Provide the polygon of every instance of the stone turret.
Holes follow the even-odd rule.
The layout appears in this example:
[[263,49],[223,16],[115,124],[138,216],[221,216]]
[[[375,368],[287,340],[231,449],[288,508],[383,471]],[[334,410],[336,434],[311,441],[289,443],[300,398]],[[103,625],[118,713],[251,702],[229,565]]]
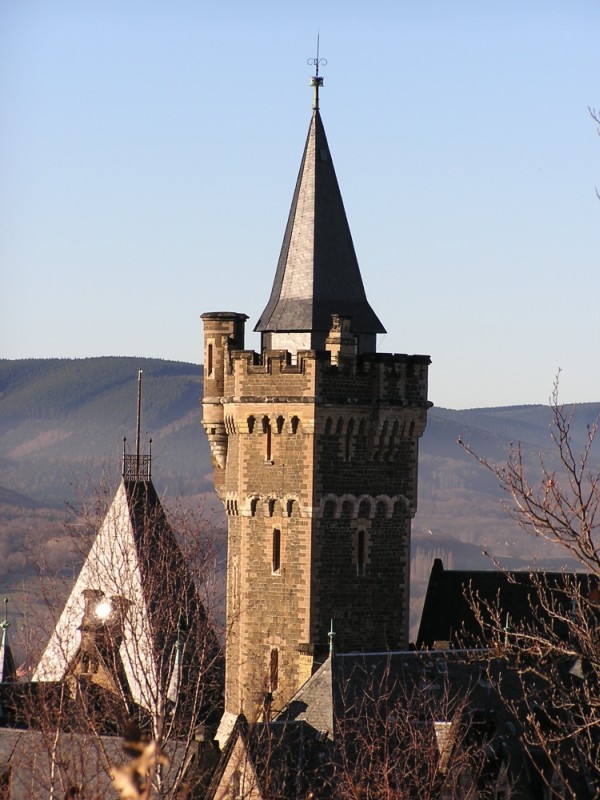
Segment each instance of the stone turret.
[[221,469],[225,466],[227,450],[227,439],[222,402],[226,370],[230,367],[229,358],[233,350],[243,349],[246,315],[232,312],[203,313],[204,329],[204,393],[202,401],[203,413],[203,424],[210,446],[214,464]]

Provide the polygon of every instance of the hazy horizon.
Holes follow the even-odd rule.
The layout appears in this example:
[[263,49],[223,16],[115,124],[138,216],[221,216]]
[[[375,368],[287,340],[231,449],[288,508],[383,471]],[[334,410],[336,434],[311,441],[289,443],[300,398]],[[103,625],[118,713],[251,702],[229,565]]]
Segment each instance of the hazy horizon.
[[[437,405],[454,408],[546,403],[558,368],[562,366],[561,395],[587,403],[600,396],[600,375],[589,356],[595,332],[590,304],[599,296],[600,140],[587,107],[598,107],[600,4],[587,0],[572,4],[550,0],[492,5],[460,0],[456,3],[329,0],[313,10],[300,3],[228,0],[214,5],[177,0],[169,4],[29,0],[0,6],[0,205],[3,283],[0,317],[1,353],[8,357],[93,357],[139,353],[192,363],[202,355],[202,312],[226,309],[247,313],[250,333],[269,296],[311,114],[310,74],[319,30],[323,77],[321,110],[369,302],[389,332],[379,340],[379,351],[431,354],[430,396]],[[257,335],[248,333],[247,347],[258,349]]]

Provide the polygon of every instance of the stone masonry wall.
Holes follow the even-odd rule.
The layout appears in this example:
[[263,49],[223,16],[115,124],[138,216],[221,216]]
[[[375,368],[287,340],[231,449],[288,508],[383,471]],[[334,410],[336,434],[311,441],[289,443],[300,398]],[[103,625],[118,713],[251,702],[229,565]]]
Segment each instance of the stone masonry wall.
[[[417,500],[417,442],[426,425],[428,357],[376,354],[340,359],[339,366],[331,365],[329,352],[298,352],[296,365],[285,351],[266,352],[262,357],[244,349],[239,333],[227,336],[211,316],[212,344],[222,343],[223,353],[212,351],[212,363],[223,367],[208,386],[214,394],[204,400],[204,423],[214,446],[215,482],[228,516],[228,617],[226,709],[255,720],[264,710],[281,708],[306,678],[307,655],[325,647],[331,619],[336,633],[335,646],[342,650],[399,648],[407,645],[410,527]],[[214,393],[216,386],[222,393],[217,403]]]

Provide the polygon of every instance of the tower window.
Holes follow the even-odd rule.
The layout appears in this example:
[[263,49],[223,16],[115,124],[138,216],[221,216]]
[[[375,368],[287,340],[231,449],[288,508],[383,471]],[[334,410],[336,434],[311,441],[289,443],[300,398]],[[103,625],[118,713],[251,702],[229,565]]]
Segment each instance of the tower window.
[[361,528],[358,530],[357,541],[357,576],[361,577],[365,575],[366,547],[366,541],[365,530]]
[[274,529],[272,536],[272,574],[280,574],[281,568],[281,531],[278,529]]
[[279,668],[279,649],[273,646],[270,651],[269,678],[269,690],[273,693],[278,690]]
[[256,516],[259,499],[255,497],[251,499],[250,508],[250,512],[252,517]]
[[265,449],[265,459],[270,462],[272,458],[272,433],[271,424],[268,416],[264,416],[262,422],[263,428],[263,432],[266,436]]
[[207,375],[212,377],[213,371],[213,345],[208,343],[207,354]]
[[348,424],[346,431],[345,438],[344,459],[346,462],[350,461],[351,455],[351,450],[352,438],[354,425],[354,421],[355,420],[351,419]]
[[277,433],[280,434],[282,433],[284,424],[284,417],[282,416],[278,416],[277,419],[276,423],[277,427]]
[[298,430],[299,423],[299,419],[296,415],[291,418],[291,428],[292,434],[296,434]]
[[255,423],[255,417],[251,415],[247,418],[248,431],[251,435],[254,431]]

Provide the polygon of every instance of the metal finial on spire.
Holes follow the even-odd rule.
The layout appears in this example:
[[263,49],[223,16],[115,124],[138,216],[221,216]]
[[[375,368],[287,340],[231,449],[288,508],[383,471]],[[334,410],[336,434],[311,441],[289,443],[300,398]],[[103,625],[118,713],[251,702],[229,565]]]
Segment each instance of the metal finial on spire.
[[137,408],[136,446],[136,460],[137,470],[139,474],[140,456],[140,442],[141,420],[141,409],[142,387],[142,378],[143,372],[140,368],[138,372],[138,385]]
[[152,440],[150,438],[150,452],[147,456],[141,453],[141,415],[142,393],[142,378],[143,372],[140,368],[138,375],[137,412],[135,453],[130,455],[126,451],[126,437],[123,437],[123,467],[122,472],[123,478],[127,481],[147,481],[151,480],[151,444]]
[[318,33],[317,40],[317,53],[316,58],[308,58],[307,63],[315,66],[315,74],[311,79],[311,85],[314,89],[313,100],[313,110],[319,110],[319,89],[323,84],[323,77],[319,76],[319,66],[327,66],[327,59],[319,57],[319,51],[320,37]]
[[4,632],[10,627],[10,623],[8,620],[8,601],[9,603],[8,597],[4,597],[4,620],[0,623],[0,627]]

